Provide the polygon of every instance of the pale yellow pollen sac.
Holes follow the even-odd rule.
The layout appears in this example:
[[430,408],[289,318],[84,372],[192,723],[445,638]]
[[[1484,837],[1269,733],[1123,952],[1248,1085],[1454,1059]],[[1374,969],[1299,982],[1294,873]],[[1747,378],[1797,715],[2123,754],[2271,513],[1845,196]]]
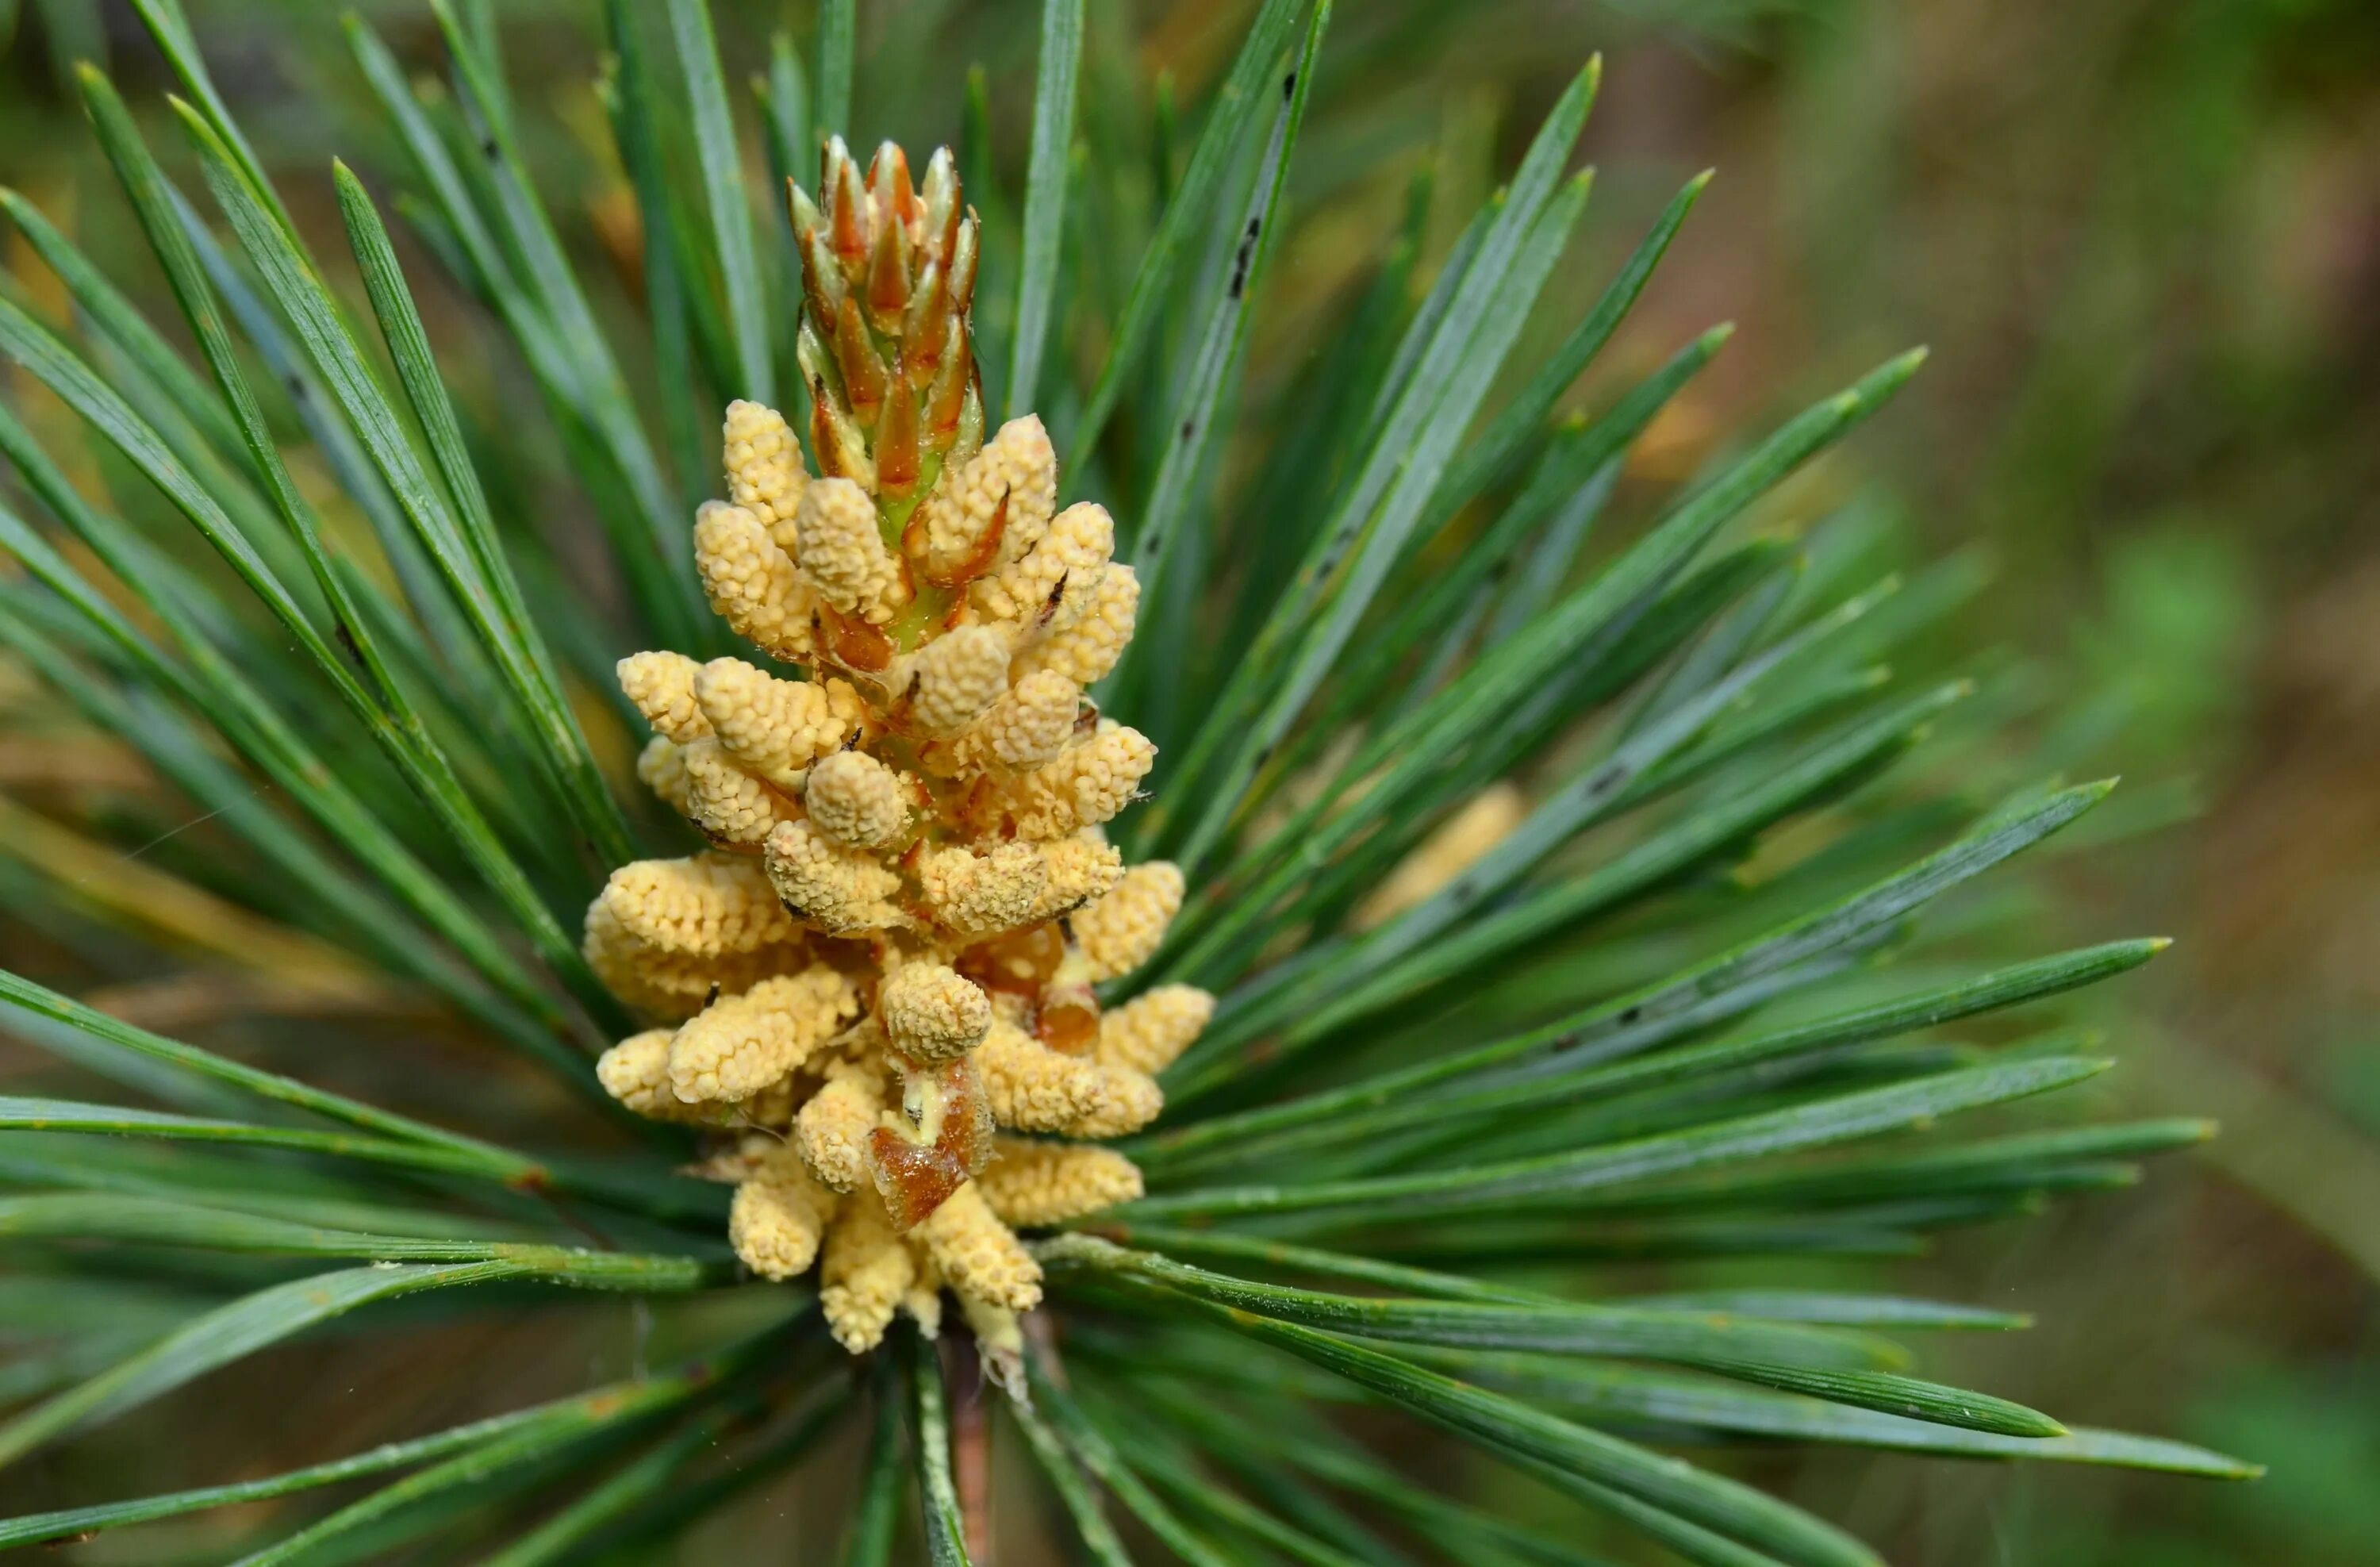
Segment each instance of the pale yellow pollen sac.
[[680,1167],[679,1172],[688,1178],[737,1186],[758,1173],[763,1164],[766,1150],[774,1141],[764,1135],[747,1136],[737,1147],[715,1148],[695,1162]]
[[852,1354],[864,1354],[880,1344],[896,1311],[916,1282],[918,1271],[908,1245],[895,1233],[880,1201],[868,1192],[845,1203],[823,1247],[820,1297],[822,1313],[839,1344]]
[[813,480],[804,491],[796,520],[799,569],[822,600],[844,613],[878,624],[889,620],[908,597],[899,562],[882,542],[875,504],[859,485],[844,478]]
[[1103,719],[1092,735],[1020,780],[1014,795],[1016,830],[1028,838],[1052,838],[1109,821],[1131,803],[1154,763],[1157,747],[1137,730]]
[[1104,1106],[1104,1072],[1093,1062],[1054,1051],[1006,1021],[995,1021],[972,1058],[995,1123],[1014,1130],[1051,1133],[1069,1129]]
[[1152,861],[1130,869],[1113,890],[1070,920],[1072,935],[1089,966],[1093,981],[1117,978],[1140,967],[1154,954],[1183,900],[1185,883],[1178,868],[1169,862]]
[[753,1094],[736,1107],[736,1120],[744,1125],[781,1130],[789,1125],[800,1103],[816,1089],[817,1083],[801,1069],[795,1069]]
[[838,1204],[837,1196],[818,1183],[791,1151],[781,1148],[763,1156],[757,1172],[738,1185],[730,1209],[728,1239],[745,1265],[765,1279],[781,1282],[805,1273],[816,1259]]
[[1026,922],[1038,923],[1062,917],[1112,890],[1125,873],[1120,851],[1094,837],[1093,830],[1041,845],[1045,874],[1045,889]]
[[1127,1135],[1151,1124],[1163,1110],[1162,1090],[1151,1076],[1129,1068],[1097,1066],[1098,1087],[1095,1104],[1060,1130],[1083,1138],[1111,1138]]
[[700,666],[691,659],[672,651],[645,651],[619,660],[615,670],[622,691],[660,735],[682,746],[710,736],[710,726],[695,701],[694,680]]
[[1083,502],[1068,508],[1054,519],[1049,534],[1021,565],[1031,582],[1035,575],[1050,577],[1040,616],[1046,634],[1062,633],[1077,623],[1098,601],[1112,565],[1114,525],[1104,506]]
[[[967,565],[981,560],[985,568],[1001,557],[1014,559],[1038,541],[1055,509],[1056,456],[1038,417],[1028,415],[1005,424],[968,462],[948,469],[923,508],[928,573],[945,581]],[[997,517],[1002,531],[998,544],[987,550],[987,536]]]
[[1481,791],[1412,851],[1358,905],[1351,921],[1356,929],[1372,929],[1427,900],[1493,849],[1528,817],[1530,808],[1526,795],[1510,781],[1499,781]]
[[1013,1311],[1029,1311],[1040,1303],[1042,1271],[1013,1233],[995,1216],[972,1181],[960,1186],[917,1227],[917,1233],[951,1287],[965,1299],[972,1298]]
[[1040,541],[1056,511],[1058,479],[1056,456],[1047,431],[1038,415],[1027,414],[1003,423],[991,442],[1006,450],[1010,481],[1008,516],[998,558],[1002,565],[1018,561]]
[[662,735],[652,735],[639,754],[636,768],[638,778],[662,800],[682,815],[689,815],[688,799],[690,785],[684,761],[684,748]]
[[[1036,1015],[1035,997],[1010,990],[1001,990],[990,992],[995,1022],[1020,1028],[1031,1028]],[[1037,974],[1031,962],[1018,961],[1004,965],[1014,978],[1022,982],[1033,980]]]
[[779,800],[761,782],[735,764],[717,740],[706,738],[682,748],[680,762],[686,780],[685,815],[714,843],[748,848],[763,844],[783,816]]
[[844,680],[798,681],[781,679],[739,660],[722,657],[699,667],[691,683],[694,698],[722,747],[746,770],[781,787],[791,787],[812,762],[843,747],[861,730],[866,710],[856,691]]
[[900,1302],[900,1309],[915,1321],[921,1335],[930,1341],[939,1336],[943,1316],[941,1294],[944,1280],[932,1259],[916,1241],[905,1241],[916,1269],[916,1277]]
[[812,656],[812,595],[790,556],[774,542],[765,523],[746,508],[714,501],[698,507],[694,533],[696,564],[709,603],[737,635],[786,662],[808,662]]
[[1007,1225],[1023,1228],[1053,1224],[1138,1198],[1146,1191],[1141,1172],[1129,1159],[1111,1149],[1092,1146],[1004,1137],[998,1140],[994,1160],[974,1183],[993,1213]]
[[789,555],[796,554],[797,542],[794,521],[808,478],[795,435],[783,415],[763,404],[739,399],[729,404],[722,429],[722,460],[731,500],[757,516],[769,529],[775,543]]
[[882,1075],[872,1065],[841,1062],[828,1069],[824,1084],[795,1113],[794,1141],[808,1167],[823,1184],[838,1191],[852,1191],[867,1184],[868,1138],[880,1123],[885,1108]]
[[1060,629],[1074,623],[1095,599],[1113,549],[1113,524],[1104,507],[1089,503],[1075,504],[1057,516],[1041,540],[1025,556],[973,586],[974,601],[990,618]]
[[798,966],[805,959],[798,930],[786,922],[794,940],[747,951],[701,955],[668,953],[634,941],[600,902],[589,914],[583,949],[597,977],[630,1008],[659,1019],[681,1020],[701,1010],[714,994],[739,991],[767,976]]
[[643,1114],[669,1108],[673,1096],[668,1093],[668,1051],[673,1029],[652,1029],[626,1038],[607,1050],[596,1063],[599,1082],[614,1099]]
[[1207,991],[1185,984],[1160,985],[1101,1014],[1095,1057],[1103,1065],[1125,1068],[1154,1076],[1172,1064],[1206,1027],[1214,1011],[1215,998]]
[[900,876],[865,850],[848,849],[832,842],[805,820],[779,823],[763,845],[766,874],[785,905],[809,925],[830,935],[848,935],[908,924],[907,917],[890,901],[900,890]]
[[907,719],[914,729],[928,735],[952,735],[985,713],[1007,692],[1010,657],[1007,638],[991,627],[981,625],[961,627],[930,642],[917,653],[911,667]]
[[1130,565],[1111,565],[1100,577],[1080,617],[1029,647],[1019,658],[1020,682],[1053,672],[1084,687],[1094,685],[1112,671],[1134,636],[1141,586]]
[[813,965],[800,972],[762,980],[739,995],[721,998],[677,1031],[669,1050],[668,1070],[672,1090],[682,1102],[740,1101],[763,1090],[803,1064],[858,1012],[858,996],[850,979],[828,965]]
[[927,907],[936,922],[962,937],[979,938],[1013,929],[1027,921],[1047,890],[1048,873],[1044,858],[1030,843],[1013,841],[1000,843],[985,856],[958,846],[931,850],[917,858],[917,875]]
[[880,988],[878,1013],[894,1049],[916,1061],[931,1063],[953,1059],[976,1047],[991,1026],[991,1004],[986,991],[944,964],[909,963],[887,978]]
[[808,769],[803,796],[811,825],[836,844],[862,848],[882,845],[899,835],[909,820],[908,788],[901,775],[874,758],[856,750],[836,752]]
[[669,1052],[674,1030],[661,1027],[628,1037],[606,1051],[597,1063],[598,1081],[613,1099],[634,1111],[652,1119],[711,1124],[723,1118],[724,1106],[689,1106],[677,1099],[669,1085]]
[[1056,757],[1071,740],[1080,711],[1082,686],[1067,673],[1046,668],[1026,674],[984,714],[972,737],[1000,763],[1018,771],[1036,768]]
[[667,954],[708,958],[797,941],[800,934],[761,867],[745,856],[707,854],[686,858],[636,861],[614,870],[595,902],[605,917],[632,942]]

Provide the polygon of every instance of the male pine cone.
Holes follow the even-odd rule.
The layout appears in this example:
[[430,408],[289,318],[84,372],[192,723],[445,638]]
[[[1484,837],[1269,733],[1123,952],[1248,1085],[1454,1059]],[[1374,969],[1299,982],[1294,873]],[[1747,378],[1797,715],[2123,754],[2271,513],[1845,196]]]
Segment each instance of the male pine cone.
[[820,196],[789,191],[806,289],[796,352],[810,392],[810,474],[794,431],[775,409],[735,402],[723,427],[727,501],[705,504],[695,525],[696,559],[710,602],[735,632],[791,672],[656,650],[621,661],[622,687],[654,728],[638,773],[710,841],[710,853],[623,866],[589,909],[585,949],[607,985],[658,1025],[620,1042],[599,1063],[604,1087],[639,1114],[709,1127],[720,1144],[704,1169],[737,1184],[729,1235],[746,1265],[774,1280],[821,1268],[821,1301],[835,1335],[854,1353],[873,1347],[901,1309],[933,1331],[946,1283],[990,1349],[1007,1348],[1039,1295],[1040,1272],[1009,1226],[1055,1223],[1140,1195],[1139,1172],[1118,1153],[1079,1141],[1137,1130],[1162,1108],[1155,1077],[1205,1026],[1212,1000],[1189,987],[1165,986],[1103,1014],[1092,988],[1148,960],[1183,896],[1181,874],[1165,863],[1125,869],[1101,827],[1133,799],[1155,756],[1145,736],[1098,713],[1084,690],[1111,669],[1132,636],[1139,589],[1130,566],[1112,564],[1113,524],[1097,504],[1056,510],[1056,456],[1038,418],[1014,419],[987,437],[969,326],[978,235],[945,149],[915,187],[904,153],[886,143],[864,176],[838,139],[826,148]]

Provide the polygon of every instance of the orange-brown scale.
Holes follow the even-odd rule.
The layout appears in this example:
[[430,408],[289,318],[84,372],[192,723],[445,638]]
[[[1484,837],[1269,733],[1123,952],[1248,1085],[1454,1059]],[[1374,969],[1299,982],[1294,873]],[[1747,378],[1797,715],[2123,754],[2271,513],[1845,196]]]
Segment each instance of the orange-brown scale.
[[[917,1142],[882,1126],[869,1135],[871,1174],[886,1203],[896,1231],[905,1233],[933,1212],[957,1187],[981,1171],[992,1156],[992,1121],[971,1064],[963,1057],[931,1067],[927,1078],[939,1102],[939,1124],[933,1140]],[[921,1067],[888,1051],[887,1055],[905,1079],[918,1076]]]

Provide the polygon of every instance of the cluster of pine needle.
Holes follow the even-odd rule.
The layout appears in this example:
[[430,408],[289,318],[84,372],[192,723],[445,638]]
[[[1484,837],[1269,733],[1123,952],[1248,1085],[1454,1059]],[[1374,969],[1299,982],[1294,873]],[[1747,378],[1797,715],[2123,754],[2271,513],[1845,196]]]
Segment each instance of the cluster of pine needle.
[[[1574,397],[1698,198],[1689,182],[1577,320],[1547,319],[1589,195],[1572,165],[1598,83],[1590,63],[1433,266],[1430,170],[1316,334],[1270,311],[1308,102],[1330,89],[1330,0],[1263,0],[1224,72],[1129,165],[1082,135],[1084,0],[1042,6],[1023,185],[1001,188],[982,77],[952,81],[956,153],[848,152],[855,6],[825,0],[812,57],[778,39],[742,113],[705,0],[608,1],[601,103],[625,204],[589,226],[529,170],[537,105],[511,95],[487,14],[431,0],[443,54],[410,63],[349,19],[372,161],[272,178],[176,0],[134,0],[177,91],[137,108],[90,68],[80,96],[146,255],[93,255],[30,200],[0,192],[30,273],[1,278],[0,547],[0,631],[18,735],[118,758],[139,806],[105,815],[0,807],[18,916],[45,924],[44,964],[146,977],[83,998],[0,973],[0,1025],[55,1059],[56,1097],[0,1097],[2,1467],[45,1464],[138,1429],[142,1464],[0,1525],[0,1548],[141,1525],[174,1560],[645,1562],[735,1498],[844,1446],[860,1475],[845,1517],[758,1515],[771,1560],[987,1561],[1001,1550],[987,1452],[1016,1443],[1075,1561],[1578,1565],[1610,1550],[1730,1566],[1861,1567],[1870,1547],[1730,1473],[1729,1448],[1784,1441],[2243,1476],[2240,1462],[1919,1379],[1898,1335],[2022,1327],[2005,1310],[1791,1283],[1792,1260],[1908,1253],[1933,1233],[2114,1184],[2206,1127],[1998,1112],[2106,1069],[2076,1033],[1979,1020],[2136,967],[2158,941],[1895,971],[1928,908],[2089,811],[2107,787],[2040,785],[1948,816],[1896,766],[1972,689],[1890,665],[1931,612],[1777,491],[1894,397],[1914,352],[1658,484],[1629,459],[1726,341],[1715,328],[1574,412]],[[467,1375],[413,1349],[431,1323],[569,1323],[638,1351],[617,1381],[357,1449],[276,1417],[269,1451],[227,1451],[183,1388],[281,1409],[254,1357],[340,1319],[334,1357],[398,1357],[422,1389]],[[1486,1507],[1412,1467],[1421,1428],[1472,1446],[1531,1481],[1525,1507]],[[310,234],[284,202],[301,179],[344,232]],[[1327,343],[1282,368],[1266,333]]]

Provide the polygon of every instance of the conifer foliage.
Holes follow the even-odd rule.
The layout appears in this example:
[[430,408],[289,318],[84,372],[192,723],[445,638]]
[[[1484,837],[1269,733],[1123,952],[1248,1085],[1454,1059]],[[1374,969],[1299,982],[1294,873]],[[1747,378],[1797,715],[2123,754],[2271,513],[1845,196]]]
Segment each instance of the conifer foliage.
[[[1998,1111],[2107,1067],[2073,1032],[1956,1026],[2122,974],[2159,941],[1892,973],[1929,907],[2075,821],[2108,787],[2049,785],[1946,818],[1876,803],[1966,683],[1891,674],[1904,599],[1781,535],[1778,486],[1888,403],[1919,366],[1907,353],[1652,493],[1624,465],[1727,337],[1708,331],[1586,416],[1564,411],[1695,203],[1690,182],[1580,318],[1545,332],[1546,295],[1588,203],[1576,157],[1598,80],[1589,62],[1446,255],[1425,266],[1428,171],[1318,358],[1257,379],[1303,125],[1330,62],[1330,0],[1261,0],[1236,55],[1179,127],[1163,99],[1154,177],[1081,137],[1083,0],[1046,0],[1021,186],[1000,188],[979,78],[956,151],[851,152],[854,6],[824,0],[814,53],[726,60],[704,0],[610,1],[601,97],[635,222],[606,272],[565,192],[531,174],[529,121],[485,22],[431,0],[443,56],[407,61],[351,18],[354,67],[395,162],[269,175],[176,0],[134,0],[178,91],[136,106],[87,68],[84,106],[148,254],[96,256],[14,191],[0,207],[74,309],[0,287],[0,356],[45,397],[0,403],[0,643],[49,689],[58,722],[122,747],[204,832],[90,885],[188,939],[142,952],[151,972],[268,978],[214,1051],[0,973],[0,1026],[57,1057],[59,1097],[0,1097],[0,1329],[48,1345],[8,1379],[0,1466],[120,1421],[338,1318],[342,1354],[404,1354],[413,1295],[472,1319],[649,1320],[675,1354],[567,1397],[351,1452],[290,1428],[272,1454],[215,1452],[222,1482],[0,1520],[0,1548],[225,1510],[225,1561],[654,1561],[690,1524],[840,1443],[863,1475],[845,1519],[799,1524],[851,1564],[991,1558],[986,1444],[1017,1443],[1088,1561],[1589,1562],[1578,1540],[1645,1540],[1687,1562],[1853,1567],[1871,1548],[1732,1474],[1727,1446],[1786,1441],[2245,1476],[2245,1464],[1921,1379],[1897,1334],[2023,1327],[2005,1311],[1867,1292],[1648,1286],[1647,1266],[1900,1254],[1936,1232],[2118,1184],[2207,1127]],[[1536,1481],[1551,1534],[1401,1468],[1374,1440],[1426,1427]],[[302,1069],[250,1063],[297,993],[407,1025],[308,1024]],[[7,827],[103,869],[120,850],[10,805]],[[177,320],[134,300],[162,274]]]

